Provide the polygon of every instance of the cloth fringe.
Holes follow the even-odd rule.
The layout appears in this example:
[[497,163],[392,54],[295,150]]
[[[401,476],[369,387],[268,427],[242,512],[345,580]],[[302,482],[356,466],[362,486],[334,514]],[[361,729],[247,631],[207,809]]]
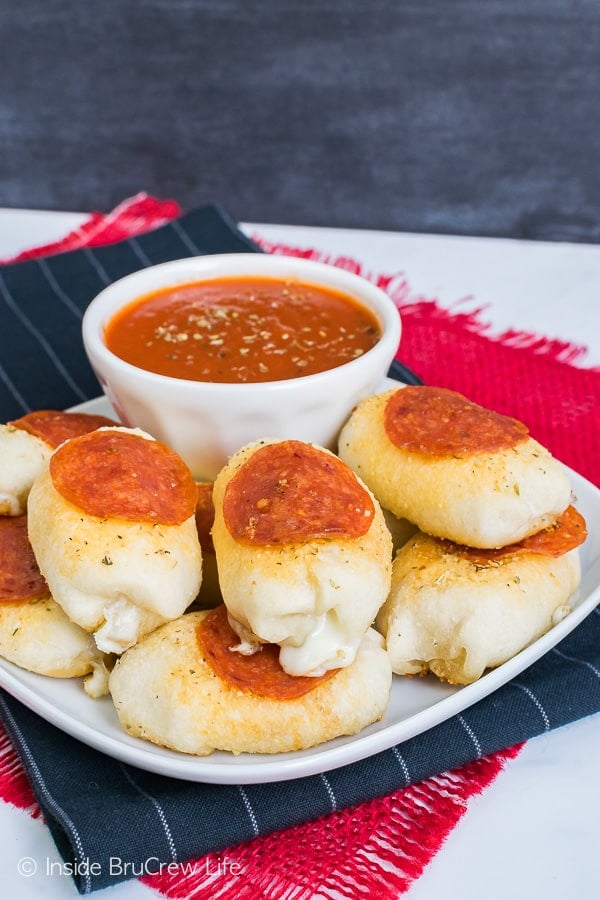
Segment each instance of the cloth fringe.
[[80,227],[74,230],[58,241],[22,251],[10,260],[11,263],[24,261],[61,252],[73,250],[86,246],[98,246],[116,242],[161,226],[181,214],[181,208],[174,200],[161,201],[142,192],[125,200],[107,214],[99,212],[92,212]]
[[[510,760],[516,757],[522,748],[520,744],[373,801],[241,844],[223,853],[213,853],[154,875],[140,877],[140,881],[170,900],[337,900],[355,900],[359,897],[392,900],[405,893],[435,855],[468,808],[469,801],[492,783]],[[0,723],[0,798],[37,819],[42,815],[19,759],[6,733]]]
[[399,308],[402,318],[402,337],[399,350],[401,361],[430,385],[452,389],[485,407],[519,419],[527,424],[530,433],[558,459],[595,484],[600,484],[600,459],[596,449],[600,441],[600,418],[597,411],[600,394],[600,367],[585,366],[586,347],[513,328],[497,333],[485,319],[485,306],[477,305],[473,297],[462,297],[448,307],[415,292],[404,273],[380,274],[370,272],[358,261],[308,248],[297,249],[288,245],[268,242],[255,235],[253,239],[269,253],[290,255],[336,265],[370,280],[386,291]]
[[[441,307],[437,301],[415,293],[403,272],[389,274],[371,272],[358,261],[349,257],[326,253],[312,248],[298,248],[287,244],[267,241],[259,235],[253,235],[252,239],[270,254],[291,256],[325,263],[345,269],[375,283],[390,296],[405,316],[423,316],[431,322],[452,322],[460,328],[481,335],[510,347],[524,349],[539,355],[546,355],[554,361],[574,365],[584,362],[588,349],[584,346],[523,331],[510,329],[494,334],[492,326],[481,319],[487,307],[478,306],[468,310],[461,310],[461,305],[474,302],[474,297],[461,297],[449,307]],[[591,371],[600,372],[600,367],[591,367]]]
[[433,777],[422,783],[397,791],[386,797],[239,845],[222,854],[210,854],[167,873],[144,877],[140,880],[172,900],[316,900],[355,900],[360,897],[391,900],[406,892],[440,848],[448,835],[468,809],[469,800],[484,790],[519,752],[522,744],[468,764],[459,770]]
[[27,812],[34,818],[40,818],[42,814],[26,775],[25,771],[11,742],[2,725],[0,723],[0,797],[3,801]]

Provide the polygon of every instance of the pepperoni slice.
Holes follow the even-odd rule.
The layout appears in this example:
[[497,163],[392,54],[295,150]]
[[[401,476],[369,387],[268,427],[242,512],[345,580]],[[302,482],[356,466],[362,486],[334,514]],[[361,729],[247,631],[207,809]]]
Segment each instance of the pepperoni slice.
[[384,413],[384,425],[387,436],[395,446],[413,452],[435,457],[464,456],[494,452],[510,448],[527,439],[529,430],[523,423],[475,404],[459,393],[447,389],[422,386],[409,386],[394,393],[387,402]]
[[128,520],[171,525],[180,524],[194,514],[197,500],[197,489],[191,473],[181,458],[164,444],[128,432],[113,430],[99,430],[68,441],[55,451],[50,460],[50,473],[55,489],[68,501],[86,513],[101,518],[115,517]]
[[212,482],[197,482],[198,495],[195,516],[198,535],[201,547],[204,552],[215,553],[214,548],[211,531],[214,521],[214,506],[212,494],[213,488]]
[[198,626],[197,637],[200,651],[216,675],[230,686],[242,691],[280,701],[293,700],[305,695],[322,683],[334,676],[337,670],[329,670],[321,676],[293,676],[286,673],[281,667],[278,657],[280,648],[274,644],[264,644],[253,655],[245,655],[231,649],[241,641],[229,625],[226,607],[222,604],[209,613]]
[[535,534],[528,537],[517,543],[496,549],[479,549],[456,545],[449,541],[442,541],[454,551],[476,564],[486,565],[493,564],[507,558],[522,555],[535,554],[556,558],[581,545],[586,539],[588,533],[584,517],[571,505],[562,513],[552,525]]
[[44,441],[53,448],[57,447],[67,439],[79,436],[104,426],[113,426],[117,423],[107,417],[82,413],[47,410],[42,410],[29,413],[19,419],[13,420],[8,424],[26,431]]
[[48,587],[40,572],[32,549],[28,539],[27,528],[27,515],[11,517],[0,517],[0,557],[1,561],[0,572],[0,602],[21,602],[50,596]]
[[372,522],[375,510],[371,497],[359,483],[353,471],[336,457],[309,444],[293,440],[287,440],[265,446],[255,452],[233,477],[226,487],[223,502],[224,521],[231,535],[241,543],[258,546],[304,542],[317,539],[356,538],[366,534]]

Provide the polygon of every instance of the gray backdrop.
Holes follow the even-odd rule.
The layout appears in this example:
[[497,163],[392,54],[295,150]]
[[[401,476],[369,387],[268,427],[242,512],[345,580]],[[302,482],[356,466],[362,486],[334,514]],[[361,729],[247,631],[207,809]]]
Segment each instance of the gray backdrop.
[[248,221],[283,222],[596,241],[600,238],[599,199],[600,0],[342,0],[336,3],[290,0],[2,0],[2,86],[0,92],[0,205],[102,211],[139,190],[177,199],[186,209],[210,201],[221,203],[235,218]]

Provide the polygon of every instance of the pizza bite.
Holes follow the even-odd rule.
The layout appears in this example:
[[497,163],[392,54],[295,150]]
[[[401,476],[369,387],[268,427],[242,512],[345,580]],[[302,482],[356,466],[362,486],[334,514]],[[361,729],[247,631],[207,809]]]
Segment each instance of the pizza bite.
[[189,469],[175,452],[139,429],[103,428],[65,442],[53,453],[44,471],[36,478],[29,496],[29,537],[41,571],[53,595],[70,619],[94,635],[98,648],[108,653],[119,653],[164,621],[180,616],[198,594],[202,575],[202,558],[195,520],[197,488]]
[[116,424],[106,417],[81,413],[50,410],[39,410],[0,426],[0,515],[21,515],[26,511],[27,497],[34,479],[44,467],[53,450],[65,440],[103,426]]
[[2,563],[0,570],[0,656],[26,670],[51,677],[66,678],[106,673],[104,657],[87,632],[69,620],[62,609],[52,598],[48,586],[40,572],[27,536],[27,516],[0,517],[0,552]]
[[129,734],[180,752],[204,756],[216,749],[236,753],[274,753],[301,750],[342,735],[354,734],[380,718],[388,705],[391,682],[391,667],[380,636],[371,628],[363,635],[352,664],[318,677],[296,677],[285,674],[278,661],[279,647],[267,645],[250,657],[232,651],[239,639],[228,624],[226,609],[220,606],[210,611],[191,612],[159,628],[121,656],[110,676],[110,690],[121,725]]
[[363,636],[389,592],[392,544],[379,504],[357,476],[332,453],[314,445],[294,440],[263,440],[240,449],[220,472],[214,486],[215,521],[212,532],[223,599],[229,614],[229,620],[240,639],[239,652],[253,653],[262,642],[279,644],[281,666],[290,675],[318,675],[327,670],[351,664]]
[[474,682],[488,669],[502,664],[544,634],[570,611],[569,598],[580,582],[579,546],[587,536],[584,518],[570,505],[552,526],[519,543],[497,550],[485,550],[466,547],[418,533],[399,550],[394,560],[391,591],[376,620],[376,626],[384,636],[394,672],[401,675],[426,674],[429,670],[443,680],[457,684]]
[[474,547],[493,548],[514,543],[552,523],[569,505],[571,498],[570,481],[564,469],[547,450],[531,437],[522,423],[479,406],[454,391],[422,386],[408,386],[368,397],[355,408],[339,436],[339,455],[366,483],[385,509],[414,523],[424,532]]

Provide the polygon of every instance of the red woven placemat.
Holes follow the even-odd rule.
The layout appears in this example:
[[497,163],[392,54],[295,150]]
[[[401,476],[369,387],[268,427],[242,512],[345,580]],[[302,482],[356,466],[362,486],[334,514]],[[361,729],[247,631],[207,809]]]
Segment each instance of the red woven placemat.
[[89,214],[82,225],[58,241],[26,249],[12,258],[9,262],[19,262],[61,252],[73,250],[86,246],[90,247],[113,243],[158,227],[180,215],[182,209],[174,200],[160,200],[144,193],[140,193],[124,201],[107,214],[96,211]]
[[[230,849],[227,853],[212,854],[162,873],[143,877],[143,881],[166,897],[227,898],[308,900],[315,896],[397,898],[421,873],[465,811],[470,798],[488,785],[520,748],[515,747],[384,797]],[[374,278],[398,303],[403,317],[402,361],[420,374],[426,383],[446,386],[461,391],[479,403],[526,420],[533,435],[550,448],[555,455],[594,482],[600,483],[600,465],[595,453],[600,427],[596,413],[600,371],[573,366],[583,356],[583,349],[549,341],[540,336],[511,332],[493,336],[484,319],[484,310],[452,313],[432,299],[415,295],[403,273],[368,275],[357,261],[342,257],[326,257],[317,249],[270,244],[255,235],[266,251],[322,259]],[[121,204],[109,214],[93,213],[78,230],[59,242],[23,252],[19,260],[67,250],[113,242],[158,226],[180,214],[179,204],[141,194]],[[0,733],[0,797],[37,817],[40,813],[22,768],[7,737]],[[476,380],[469,359],[478,359]]]
[[455,309],[442,306],[436,299],[423,296],[413,289],[405,273],[370,273],[357,261],[344,256],[327,255],[314,248],[297,248],[262,240],[259,235],[254,237],[267,252],[301,256],[340,266],[372,279],[394,299],[401,311],[403,328],[400,352],[402,360],[428,384],[446,387],[456,390],[484,406],[520,419],[527,424],[532,435],[549,449],[556,457],[595,484],[600,486],[600,457],[597,451],[600,441],[600,368],[582,367],[587,348],[513,329],[494,334],[485,317],[485,306],[467,312],[457,303]]

